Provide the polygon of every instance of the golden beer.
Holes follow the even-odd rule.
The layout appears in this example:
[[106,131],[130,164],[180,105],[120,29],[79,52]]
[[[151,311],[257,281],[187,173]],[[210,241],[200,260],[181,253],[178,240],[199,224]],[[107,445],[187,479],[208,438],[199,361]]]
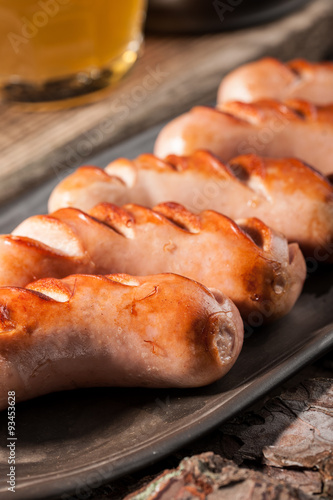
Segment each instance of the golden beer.
[[19,102],[46,102],[76,98],[105,88],[120,78],[135,62],[142,39],[142,28],[146,0],[0,0],[0,83],[3,99]]

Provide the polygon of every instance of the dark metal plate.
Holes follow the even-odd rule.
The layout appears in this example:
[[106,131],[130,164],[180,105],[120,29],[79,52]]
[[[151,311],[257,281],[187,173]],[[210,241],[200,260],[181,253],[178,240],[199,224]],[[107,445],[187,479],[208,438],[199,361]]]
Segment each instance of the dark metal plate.
[[[224,379],[208,387],[193,390],[96,389],[82,390],[50,395],[17,405],[17,462],[16,467],[17,479],[15,495],[7,491],[8,455],[6,438],[7,412],[0,413],[0,494],[1,498],[36,499],[54,496],[66,500],[72,492],[84,496],[90,490],[105,482],[145,466],[198,437],[253,402],[301,368],[333,347],[333,270],[327,266],[312,273],[307,280],[304,292],[293,311],[285,318],[268,327],[259,329],[247,338],[241,356],[232,370]],[[59,180],[55,172],[54,179],[3,208],[0,215],[0,232],[8,232],[29,214],[46,212],[46,199],[51,189]],[[102,166],[119,155],[133,157],[140,152],[151,150],[158,129],[153,129],[88,161]]]

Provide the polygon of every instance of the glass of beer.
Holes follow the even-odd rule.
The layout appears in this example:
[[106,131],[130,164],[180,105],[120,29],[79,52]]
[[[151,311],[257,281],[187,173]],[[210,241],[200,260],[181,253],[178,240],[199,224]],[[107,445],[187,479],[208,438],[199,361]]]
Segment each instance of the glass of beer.
[[9,102],[44,105],[56,104],[57,107],[76,105],[93,100],[123,76],[136,61],[143,37],[142,30],[147,0],[0,0],[0,93],[3,100]]

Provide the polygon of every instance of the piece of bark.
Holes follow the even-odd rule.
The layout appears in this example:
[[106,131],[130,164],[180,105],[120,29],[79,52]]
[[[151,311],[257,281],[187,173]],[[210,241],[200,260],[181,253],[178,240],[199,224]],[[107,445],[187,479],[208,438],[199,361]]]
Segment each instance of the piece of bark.
[[269,476],[286,481],[292,485],[296,485],[307,493],[316,494],[322,493],[324,498],[330,498],[333,493],[333,379],[327,378],[305,380],[293,390],[284,391],[279,397],[271,399],[257,412],[248,412],[222,427],[221,447],[225,454],[240,464],[246,463],[262,470]]
[[[279,432],[273,433],[269,429],[272,410],[280,408],[285,424],[289,425],[285,415],[295,418],[303,412],[308,415],[306,408],[330,416],[332,411],[333,400],[331,396],[333,383],[332,360],[333,355],[329,354],[313,365],[307,367],[263,399],[252,406],[250,410],[240,413],[237,417],[216,429],[208,435],[194,441],[155,464],[111,483],[93,490],[86,498],[93,500],[123,500],[125,496],[134,491],[147,491],[143,486],[154,482],[156,477],[165,469],[175,469],[183,458],[208,451],[222,456],[252,470],[263,473],[269,485],[273,480],[289,485],[297,490],[302,490],[308,498],[319,500],[331,500],[333,496],[333,465],[329,456],[321,462],[319,467],[287,466],[281,467],[269,465],[265,465],[264,449],[273,445],[277,447],[280,436]],[[244,442],[239,436],[244,436],[249,428],[262,428],[266,426],[264,433],[267,439],[262,439],[254,454],[245,456],[244,449],[248,451],[248,442]],[[278,500],[282,500],[283,494],[275,491],[275,497],[270,497]],[[73,500],[82,500],[83,496],[72,496]],[[150,500],[145,493],[139,500]],[[248,482],[241,480],[242,484],[250,487]],[[227,487],[223,487],[222,493],[226,495]],[[232,499],[236,498],[234,489],[232,489]],[[226,498],[219,493],[218,498]],[[321,433],[321,424],[317,428]],[[261,498],[268,498],[263,494]]]
[[289,426],[278,437],[274,444],[263,448],[265,463],[276,466],[297,466],[310,468],[318,467],[333,455],[333,380],[311,380],[298,387],[292,392],[282,394],[279,399],[279,408],[285,407],[292,415],[288,414]]
[[212,453],[208,452],[200,455],[184,459],[176,469],[166,471],[140,490],[127,496],[125,500],[225,500],[306,500],[311,498],[303,492],[287,484],[283,484],[275,479],[256,471],[238,467],[232,462]]
[[300,385],[293,391],[286,392],[266,403],[262,410],[258,412],[258,416],[263,419],[262,423],[249,422],[247,427],[243,425],[235,427],[231,424],[228,428],[234,430],[236,435],[244,443],[237,453],[243,459],[259,459],[263,454],[263,463],[277,467],[294,466],[311,468],[317,466],[331,455],[333,451],[333,379],[315,379],[307,381]]
[[273,467],[263,467],[263,472],[267,474],[268,477],[273,478],[281,482],[286,482],[295,487],[299,488],[304,492],[310,495],[321,495],[323,486],[322,477],[319,471],[305,470],[303,471],[291,469],[284,469]]

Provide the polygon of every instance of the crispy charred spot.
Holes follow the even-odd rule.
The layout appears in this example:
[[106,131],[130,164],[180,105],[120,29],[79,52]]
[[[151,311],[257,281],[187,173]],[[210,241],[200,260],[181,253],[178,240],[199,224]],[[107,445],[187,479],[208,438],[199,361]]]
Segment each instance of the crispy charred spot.
[[36,326],[37,322],[36,320],[35,324],[31,325],[25,325],[23,326],[24,334],[30,336],[33,334],[36,329]]
[[135,218],[132,213],[125,209],[117,206],[113,204],[105,202],[97,205],[90,211],[90,215],[98,220],[102,222],[109,227],[119,234],[127,238],[134,238],[133,227],[135,223]]
[[82,166],[77,169],[73,174],[66,178],[62,182],[59,186],[61,186],[64,182],[64,185],[70,185],[71,189],[80,189],[85,186],[100,181],[103,183],[117,183],[125,186],[125,182],[119,177],[110,175],[107,171],[95,166]]
[[230,101],[224,103],[220,106],[220,110],[224,113],[230,115],[232,118],[240,120],[249,124],[255,125],[261,122],[263,117],[261,107],[261,102],[259,101],[255,103],[249,103],[238,101]]
[[42,246],[35,240],[34,240],[24,237],[10,235],[6,235],[4,236],[5,240],[5,243],[8,244],[16,243],[17,244],[28,247],[35,247],[39,248]]
[[246,103],[235,101],[224,103],[219,108],[225,113],[229,113],[237,117],[238,117],[252,125],[256,125],[265,121],[265,120],[275,116],[282,118],[316,120],[318,117],[319,111],[323,109],[327,113],[331,113],[330,106],[318,107],[309,102],[298,99],[293,99],[282,102],[271,99],[263,99],[250,103]]
[[267,289],[267,287],[265,287],[263,282],[264,278],[262,271],[262,265],[259,259],[253,266],[250,271],[246,272],[247,273],[242,273],[241,278],[248,295],[248,296],[252,302],[258,303],[263,301],[265,297],[263,295]]
[[76,172],[80,171],[81,172],[85,172],[86,174],[90,174],[94,176],[97,175],[98,175],[103,178],[106,178],[107,176],[104,171],[104,170],[99,167],[92,165],[86,165],[79,167],[76,171]]
[[333,174],[329,174],[328,176],[327,174],[327,179],[331,186],[333,186]]
[[122,285],[134,287],[140,286],[140,282],[134,277],[127,274],[122,274],[118,273],[120,274],[106,275],[105,278],[116,283],[118,283]]
[[[135,220],[135,222],[138,226],[146,224],[161,225],[165,224],[165,218],[158,213],[152,209],[139,205],[130,203],[123,206],[122,208],[127,211],[131,213]],[[134,237],[134,231],[133,234]]]
[[306,115],[304,111],[305,110],[298,109],[294,109],[295,114],[300,118],[303,120],[307,119],[306,118]]
[[154,210],[182,229],[190,232],[191,233],[199,233],[201,229],[200,218],[188,210],[180,204],[173,202],[168,202],[157,205]]
[[135,160],[139,167],[140,168],[154,169],[161,170],[177,170],[177,168],[170,162],[166,159],[163,160],[154,155],[150,153],[146,153],[138,156],[139,157]]
[[256,244],[258,248],[262,249],[265,251],[271,251],[272,247],[272,232],[270,228],[260,220],[256,218],[251,218],[247,219],[237,220],[236,222],[245,234]]
[[316,120],[318,117],[318,108],[313,104],[309,102],[302,100],[296,99],[286,100],[285,104],[290,110],[294,112],[294,114],[303,120],[309,120],[307,119]]
[[173,154],[167,156],[166,161],[173,166],[176,171],[181,172],[188,170],[197,171],[210,175],[217,175],[224,179],[229,179],[233,177],[232,171],[230,170],[229,166],[222,162],[217,156],[206,150],[198,150],[188,156],[180,156]]
[[239,225],[244,232],[248,235],[255,244],[255,245],[261,249],[263,249],[264,245],[264,238],[262,232],[257,227],[251,226],[244,224],[239,224]]
[[230,168],[237,179],[243,182],[247,182],[250,178],[250,174],[246,168],[240,163],[232,161],[234,162],[230,163],[229,164]]
[[15,329],[16,328],[16,324],[12,321],[11,322],[9,309],[4,305],[0,303],[0,333],[4,333],[9,332]]
[[247,154],[249,155],[244,155],[233,158],[229,163],[230,168],[238,179],[245,182],[249,180],[251,176],[255,176],[265,180],[267,173],[267,169],[265,165],[264,159],[254,154]]
[[195,169],[210,175],[212,174],[216,176],[217,175],[223,179],[228,180],[233,177],[232,172],[227,164],[223,163],[219,157],[207,150],[198,150],[188,157],[189,161],[189,167]]
[[[32,290],[28,288],[30,286],[28,285],[27,284],[26,290],[34,295],[38,296],[38,297],[44,301],[47,301],[52,302],[53,300],[52,298],[48,296],[37,290]],[[36,283],[37,283],[37,281],[33,282]]]
[[168,164],[170,168],[176,171],[181,172],[187,170],[189,167],[188,157],[184,156],[179,156],[174,154],[170,154],[165,158],[165,162],[164,163]]
[[296,78],[301,79],[303,75],[304,71],[304,69],[307,69],[308,65],[308,64],[305,60],[301,59],[297,59],[295,60],[289,61],[286,65]]
[[326,68],[331,71],[333,70],[333,66],[332,62],[326,61],[318,63],[314,63],[300,58],[301,59],[296,59],[291,61],[287,63],[287,67],[295,74],[301,77],[307,75],[314,76],[314,71],[318,68]]

